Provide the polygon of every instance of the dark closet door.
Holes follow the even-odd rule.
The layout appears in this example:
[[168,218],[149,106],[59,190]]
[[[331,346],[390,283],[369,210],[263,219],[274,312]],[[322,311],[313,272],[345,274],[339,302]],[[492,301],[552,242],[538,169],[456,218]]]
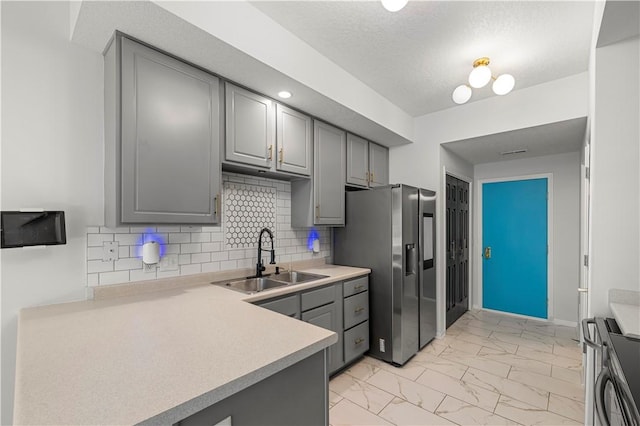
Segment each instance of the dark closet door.
[[468,310],[469,269],[468,265],[469,247],[469,183],[448,175],[446,175],[446,229],[447,251],[446,286],[446,324],[447,328]]

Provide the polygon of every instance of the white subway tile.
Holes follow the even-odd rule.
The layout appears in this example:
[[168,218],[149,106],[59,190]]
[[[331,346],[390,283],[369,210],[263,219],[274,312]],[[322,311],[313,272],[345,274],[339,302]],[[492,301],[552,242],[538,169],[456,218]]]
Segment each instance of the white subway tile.
[[157,269],[153,267],[152,271],[146,271],[142,268],[138,269],[132,270],[129,271],[129,280],[133,282],[136,281],[141,281],[150,280],[158,278],[157,273]]
[[184,265],[180,266],[180,275],[188,275],[201,273],[201,264],[192,264],[190,265]]
[[119,258],[134,257],[135,255],[134,256],[130,256],[131,249],[136,246],[123,246],[118,248],[118,254]]
[[180,231],[184,233],[184,232],[191,233],[197,232],[201,232],[202,227],[200,226],[195,226],[190,225],[186,226],[182,226],[180,227]]
[[256,262],[251,259],[242,259],[237,261],[237,268],[246,268],[255,267],[256,263]]
[[201,269],[203,273],[206,272],[212,272],[219,271],[220,269],[220,262],[212,262],[208,263],[204,263],[201,265]]
[[171,233],[176,232],[180,232],[180,226],[160,226],[158,227],[157,228],[157,232]]
[[191,255],[191,263],[201,263],[210,262],[211,258],[211,254],[207,252],[205,253],[195,253]]
[[170,271],[157,271],[157,277],[158,279],[163,278],[167,278],[172,277],[179,276],[179,270],[172,270]]
[[153,233],[157,232],[157,228],[156,227],[142,226],[137,226],[135,227],[129,227],[129,232],[133,234]]
[[181,253],[197,253],[202,252],[202,244],[200,243],[190,243],[188,244],[181,244]]
[[211,241],[211,233],[205,232],[201,232],[199,233],[192,233],[191,236],[191,242],[197,243],[198,242],[202,242],[202,243]]
[[97,273],[89,273],[87,276],[87,285],[90,286],[95,286],[99,285],[99,274]]
[[111,234],[87,234],[87,245],[90,247],[97,246],[102,247],[104,242],[111,241],[113,241],[115,235]]
[[129,280],[129,270],[125,271],[109,272],[104,272],[99,274],[99,285],[105,285],[114,284],[128,282]]
[[171,243],[190,243],[191,241],[191,234],[189,233],[169,233],[168,236],[168,242]]
[[221,243],[217,242],[213,243],[202,243],[201,246],[201,251],[206,252],[216,252],[221,251]]
[[221,227],[219,226],[203,226],[201,229],[202,232],[219,232],[219,231]]
[[179,254],[180,252],[180,244],[167,244],[165,247],[165,254]]
[[102,260],[103,256],[103,247],[88,247],[87,250],[87,260]]
[[140,245],[134,245],[132,246],[126,246],[129,250],[129,255],[124,257],[141,258],[142,256],[142,246]]
[[116,241],[121,245],[128,245],[130,246],[135,245],[139,242],[140,238],[140,234],[115,234],[115,241]]
[[225,251],[221,252],[215,252],[211,253],[211,261],[215,262],[216,261],[225,261],[229,259],[229,252]]
[[115,262],[115,271],[142,269],[142,261],[137,258],[127,258],[123,259],[120,259]]
[[220,262],[220,269],[223,270],[237,269],[237,262],[234,260],[230,260],[228,261],[224,261]]
[[245,259],[245,255],[244,250],[232,250],[234,251],[229,251],[229,255],[228,256],[229,260]]
[[294,261],[303,260],[302,255],[303,254],[292,254],[290,258],[291,261]]
[[180,254],[178,257],[178,264],[180,265],[184,265],[191,264],[191,255],[189,254]]
[[216,242],[220,242],[224,241],[224,234],[222,233],[211,233],[211,241]]
[[95,273],[113,271],[113,261],[91,260],[87,261],[87,273]]
[[291,262],[291,255],[281,255],[276,257],[278,258],[276,259],[277,263],[284,263]]
[[299,248],[296,246],[290,246],[284,248],[283,254],[294,254],[298,252],[297,249]]
[[87,226],[86,232],[87,234],[91,234],[95,233],[96,234],[100,232],[100,227],[96,226],[89,226],[88,228]]
[[114,228],[104,227],[100,227],[100,233],[105,234],[111,234],[109,233],[118,234],[128,234],[130,231],[128,227],[118,227]]

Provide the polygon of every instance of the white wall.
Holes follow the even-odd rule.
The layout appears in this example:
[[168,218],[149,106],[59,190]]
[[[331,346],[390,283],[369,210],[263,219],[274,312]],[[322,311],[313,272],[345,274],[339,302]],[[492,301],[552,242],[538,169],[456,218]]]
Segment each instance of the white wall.
[[12,416],[17,313],[23,307],[85,298],[86,284],[85,258],[86,254],[86,226],[103,221],[102,181],[103,73],[103,56],[69,43],[69,5],[62,2],[2,2],[2,143],[1,147],[2,169],[1,201],[3,210],[31,207],[65,210],[67,225],[67,245],[50,247],[41,250],[5,249],[2,254],[1,298],[2,308],[2,424],[11,424]]
[[595,112],[592,118],[591,138],[591,236],[590,281],[590,316],[610,315],[608,304],[608,289],[615,288],[640,291],[640,225],[640,131],[639,127],[640,107],[640,41],[638,37],[596,49],[595,70]]
[[[480,180],[496,178],[517,177],[540,174],[553,174],[553,205],[552,218],[553,228],[551,257],[549,263],[553,278],[553,311],[555,320],[574,323],[578,321],[578,297],[580,253],[580,166],[581,154],[577,152],[556,155],[475,165],[475,174],[476,190],[474,196],[474,205],[478,206],[478,199],[480,192]],[[482,247],[480,236],[481,225],[480,214],[474,216],[474,237],[473,258],[480,258]],[[479,283],[482,271],[480,261],[473,271],[473,284]],[[474,304],[480,300],[481,290],[478,285],[473,285]]]

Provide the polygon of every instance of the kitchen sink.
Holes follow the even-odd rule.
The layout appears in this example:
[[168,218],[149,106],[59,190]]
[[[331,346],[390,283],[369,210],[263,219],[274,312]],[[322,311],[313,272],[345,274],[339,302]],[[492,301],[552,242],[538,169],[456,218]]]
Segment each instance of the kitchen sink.
[[287,283],[273,280],[265,277],[261,277],[259,278],[249,278],[242,280],[235,281],[224,283],[215,283],[215,284],[239,291],[244,292],[249,294],[258,292],[287,285]]
[[262,277],[254,277],[228,282],[212,282],[211,284],[217,285],[234,290],[250,294],[261,292],[267,290],[285,286],[309,282],[328,277],[323,275],[292,271],[283,272],[283,273]]
[[276,281],[286,282],[288,284],[295,284],[308,282],[328,277],[324,275],[315,274],[293,271],[288,271],[278,274],[272,275],[270,278]]

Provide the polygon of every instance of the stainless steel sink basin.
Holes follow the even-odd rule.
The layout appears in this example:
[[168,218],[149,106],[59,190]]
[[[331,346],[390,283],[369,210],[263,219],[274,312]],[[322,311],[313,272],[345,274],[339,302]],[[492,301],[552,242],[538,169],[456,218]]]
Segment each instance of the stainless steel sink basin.
[[249,294],[260,292],[267,290],[285,286],[309,282],[328,277],[324,275],[314,274],[295,271],[289,271],[278,274],[275,274],[263,277],[256,277],[228,282],[212,282],[212,284]]
[[287,286],[286,282],[277,281],[264,277],[259,278],[252,278],[224,283],[212,283],[224,287],[243,292],[250,294],[278,287]]
[[271,279],[275,281],[285,282],[288,284],[295,284],[308,282],[328,277],[324,275],[315,274],[293,271],[288,271],[279,274],[275,274],[270,276]]

